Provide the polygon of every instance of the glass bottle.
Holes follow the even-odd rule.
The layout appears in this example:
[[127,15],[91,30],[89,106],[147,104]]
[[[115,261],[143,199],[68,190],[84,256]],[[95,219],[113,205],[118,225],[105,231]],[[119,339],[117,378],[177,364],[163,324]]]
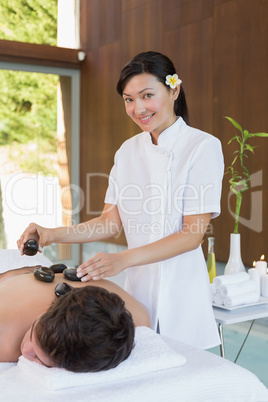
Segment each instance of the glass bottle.
[[216,275],[216,261],[215,257],[214,246],[215,238],[213,237],[208,237],[208,247],[207,264],[207,268],[209,275],[210,283],[212,283],[214,278]]

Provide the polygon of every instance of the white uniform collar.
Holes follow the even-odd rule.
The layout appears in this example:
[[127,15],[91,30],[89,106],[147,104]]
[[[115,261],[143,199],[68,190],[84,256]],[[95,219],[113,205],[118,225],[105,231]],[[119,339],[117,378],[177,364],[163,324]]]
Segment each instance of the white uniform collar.
[[153,146],[159,146],[164,147],[169,145],[170,146],[172,141],[174,140],[174,136],[178,137],[178,132],[185,128],[186,124],[182,118],[183,117],[178,117],[176,121],[169,127],[166,129],[159,135],[158,140],[158,145],[154,145],[152,142],[151,135],[149,132],[145,132],[148,136],[148,138]]

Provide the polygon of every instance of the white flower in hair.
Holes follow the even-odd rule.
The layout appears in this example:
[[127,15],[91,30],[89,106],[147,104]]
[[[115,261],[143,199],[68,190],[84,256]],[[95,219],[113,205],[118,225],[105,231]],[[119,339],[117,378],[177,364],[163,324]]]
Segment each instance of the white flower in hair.
[[167,75],[166,78],[166,85],[168,85],[173,89],[175,88],[182,83],[182,80],[180,80],[177,74],[173,74],[175,75]]

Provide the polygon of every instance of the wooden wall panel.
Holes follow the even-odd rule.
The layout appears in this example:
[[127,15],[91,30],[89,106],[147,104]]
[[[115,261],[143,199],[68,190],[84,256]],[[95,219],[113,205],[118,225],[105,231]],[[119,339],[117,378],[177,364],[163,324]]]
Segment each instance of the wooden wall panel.
[[[213,113],[213,98],[212,100],[213,89],[211,77],[213,73],[213,43],[212,39],[213,25],[212,18],[208,19],[188,25],[183,26],[175,30],[170,31],[164,34],[165,40],[171,47],[166,53],[174,62],[179,75],[183,82],[182,84],[186,95],[191,125],[212,133]],[[175,52],[170,49],[176,49]]]
[[81,2],[81,44],[84,49],[95,49],[116,41],[119,40],[121,33],[121,0],[94,0],[84,1]]
[[161,11],[162,0],[144,1],[132,2],[129,4],[125,1],[122,2],[124,5],[122,12],[122,28],[121,49],[125,62],[129,60],[139,52],[151,50],[160,51],[163,45],[162,42],[163,35],[162,22],[163,20]]
[[[149,50],[156,50],[166,54],[173,60],[182,79],[190,111],[191,124],[217,136],[222,142],[226,165],[231,161],[233,148],[226,144],[235,132],[231,125],[224,119],[224,115],[230,115],[251,131],[268,131],[267,96],[267,38],[268,2],[263,0],[184,0],[81,0],[81,46],[87,54],[87,58],[82,67],[81,154],[81,185],[87,196],[87,174],[102,173],[107,176],[113,163],[114,154],[123,141],[140,131],[125,114],[123,102],[116,93],[115,88],[120,71],[126,62],[138,52]],[[241,216],[249,220],[247,226],[240,226],[244,261],[248,265],[262,253],[268,254],[267,223],[268,181],[268,139],[256,139],[256,156],[248,159],[250,172],[262,171],[262,183],[248,191],[243,200]],[[229,235],[233,228],[234,221],[227,204],[229,189],[228,176],[225,176],[223,186],[222,215],[212,222],[216,239],[216,253],[219,260],[226,261],[229,253]],[[82,220],[92,217],[91,210],[101,210],[107,183],[103,177],[95,181],[90,194],[90,209],[88,200],[82,212]],[[261,232],[256,231],[251,221],[254,196],[255,191],[262,191],[263,210],[259,207],[263,225]],[[231,199],[231,209],[233,209],[233,199]]]
[[[123,109],[123,105],[119,96],[115,90],[115,81],[103,78],[108,76],[115,77],[118,71],[117,59],[120,51],[118,42],[115,44],[92,50],[88,53],[87,61],[90,73],[87,77],[83,84],[82,91],[82,100],[84,112],[82,123],[82,128],[81,149],[81,161],[82,172],[89,174],[108,174],[113,163],[113,159],[115,151],[122,143],[122,139],[116,132],[116,128],[120,122],[124,121],[125,116],[121,117]],[[100,205],[99,200],[102,200],[101,205],[103,205],[103,194],[99,195],[96,191],[94,204]],[[86,184],[82,180],[82,187]]]
[[[231,116],[251,132],[268,131],[267,96],[268,85],[267,76],[267,63],[268,59],[267,46],[268,31],[267,27],[268,15],[268,2],[258,1],[253,2],[240,0],[233,0],[221,4],[215,7],[214,14],[214,73],[213,77],[214,105],[213,122],[214,132],[222,141],[225,158],[226,166],[230,164],[233,158],[232,153],[235,148],[226,144],[235,135],[236,131],[230,123],[224,120],[223,115]],[[262,171],[263,186],[254,187],[245,193],[242,203],[241,217],[249,220],[247,226],[239,225],[242,239],[242,252],[244,263],[250,265],[254,259],[258,259],[263,252],[268,257],[268,238],[267,234],[268,226],[267,206],[268,196],[268,165],[267,161],[268,139],[254,139],[250,143],[258,146],[255,150],[255,156],[251,154],[246,162],[251,173]],[[224,262],[228,256],[229,248],[227,241],[228,234],[233,230],[234,220],[230,213],[227,201],[229,192],[229,176],[225,176],[222,200],[222,214],[215,222],[215,235],[221,246],[217,248],[218,256]],[[262,191],[263,210],[259,201],[256,205],[252,205],[251,201],[255,191]],[[256,214],[262,216],[263,227],[260,233],[258,227]],[[235,197],[233,196],[232,210],[234,210]]]
[[173,29],[177,29],[178,27],[188,25],[204,20],[213,16],[213,0],[179,0],[181,1],[173,0],[168,0],[162,3],[164,7],[163,12],[163,18],[165,22],[164,27],[164,31],[172,30]]

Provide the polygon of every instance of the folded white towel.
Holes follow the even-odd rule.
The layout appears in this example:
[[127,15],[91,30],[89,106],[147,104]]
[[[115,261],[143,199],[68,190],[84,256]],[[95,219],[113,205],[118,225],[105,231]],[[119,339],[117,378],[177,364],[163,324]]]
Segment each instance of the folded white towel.
[[224,306],[228,307],[228,308],[237,306],[242,305],[255,303],[259,301],[259,295],[257,291],[253,291],[251,292],[239,295],[232,297],[225,297],[223,302]]
[[217,289],[214,283],[211,283],[210,285],[211,291],[211,295],[215,295],[217,293]]
[[22,356],[19,359],[18,366],[22,371],[24,376],[28,376],[32,382],[50,390],[56,390],[73,387],[78,387],[96,384],[101,384],[114,381],[121,381],[124,379],[150,373],[153,372],[181,366],[186,362],[186,359],[167,344],[160,335],[157,334],[152,330],[146,327],[137,327],[135,337],[135,346],[129,358],[121,363],[116,368],[95,373],[74,373],[64,369],[54,368],[47,368],[35,362],[30,361]]
[[224,300],[224,296],[218,292],[214,295],[213,299],[213,303],[217,304],[218,305],[223,305]]
[[255,282],[251,280],[246,280],[246,281],[236,284],[233,283],[220,286],[219,289],[220,294],[224,296],[234,297],[235,296],[251,292],[257,291],[257,288]]
[[228,284],[233,283],[238,283],[246,281],[250,279],[250,277],[248,273],[244,272],[239,272],[241,273],[226,275],[222,275],[218,276],[213,279],[213,282],[215,285],[217,287]]

